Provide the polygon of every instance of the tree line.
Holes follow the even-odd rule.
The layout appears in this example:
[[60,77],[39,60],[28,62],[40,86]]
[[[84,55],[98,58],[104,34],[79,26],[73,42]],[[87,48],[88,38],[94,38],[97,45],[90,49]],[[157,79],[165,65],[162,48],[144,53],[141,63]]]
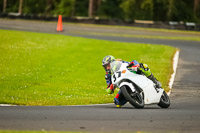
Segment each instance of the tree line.
[[167,21],[181,21],[200,22],[200,0],[0,0],[0,9],[3,15],[12,12],[16,12],[22,15],[34,15],[48,17],[52,16],[56,16],[60,14],[66,17],[72,17],[79,16],[92,18],[97,17],[104,19],[117,19],[126,21],[141,20]]

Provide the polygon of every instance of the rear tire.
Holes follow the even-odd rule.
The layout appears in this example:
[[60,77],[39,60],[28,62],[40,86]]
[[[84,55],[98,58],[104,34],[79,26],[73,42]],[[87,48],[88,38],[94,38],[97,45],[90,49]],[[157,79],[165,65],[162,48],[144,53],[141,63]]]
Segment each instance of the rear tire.
[[170,105],[170,101],[169,97],[165,91],[163,91],[163,93],[160,99],[160,103],[159,101],[158,106],[160,106],[162,108],[168,108]]
[[136,92],[132,92],[132,90],[127,86],[123,86],[119,89],[121,89],[122,93],[125,98],[130,104],[136,108],[144,108],[144,102],[143,98],[140,93],[139,94],[136,90]]

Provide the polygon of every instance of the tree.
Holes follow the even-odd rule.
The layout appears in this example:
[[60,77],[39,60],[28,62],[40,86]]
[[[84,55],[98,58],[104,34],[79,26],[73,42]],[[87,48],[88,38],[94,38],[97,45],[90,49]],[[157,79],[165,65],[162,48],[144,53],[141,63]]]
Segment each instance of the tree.
[[53,9],[54,0],[46,0],[46,5],[45,12],[45,16],[49,16],[51,13],[52,8]]
[[123,12],[124,19],[131,20],[135,19],[146,20],[152,20],[153,16],[153,1],[151,0],[125,0],[121,3],[120,7],[122,8]]
[[170,0],[168,11],[168,21],[194,21],[193,5],[194,3],[190,1],[192,0]]
[[23,12],[24,14],[33,15],[40,15],[38,16],[44,15],[45,11],[46,4],[46,0],[38,0],[40,1],[36,0],[24,0],[23,3]]
[[168,17],[167,18],[168,8],[168,4],[169,6],[168,1],[164,0],[153,0],[153,20],[156,21],[167,21]]
[[91,17],[98,16],[102,18],[115,19],[121,19],[131,21],[135,19],[145,20],[164,21],[200,21],[200,0],[192,0],[194,1],[188,0],[1,0],[0,5],[0,9],[2,13],[17,12],[20,14],[30,15],[45,16],[53,16],[61,14],[65,17],[80,16],[87,16]]
[[60,0],[58,1],[57,1],[55,6],[54,13],[57,15],[61,14],[62,15],[66,17],[71,17],[74,11],[72,10],[74,10],[75,0]]
[[21,16],[22,13],[23,1],[24,0],[19,0],[19,7],[18,12]]
[[153,18],[153,7],[154,3],[153,5],[153,0],[143,0],[142,5],[141,3],[141,8],[143,19],[148,20],[152,20]]
[[89,0],[76,0],[74,4],[74,15],[77,16],[88,16],[88,9],[89,11],[88,6]]
[[122,19],[123,17],[123,12],[121,8],[120,9],[120,5],[123,0],[102,0],[101,3],[101,4],[98,9],[97,11],[97,15],[103,18],[113,18],[111,19],[115,18]]
[[194,0],[194,17],[199,19],[200,22],[200,7],[199,9],[200,0]]
[[123,18],[127,20],[131,20],[130,19],[132,20],[135,19],[136,9],[137,5],[136,7],[136,0],[125,0],[120,4],[120,8],[123,10],[124,16]]
[[196,14],[197,11],[199,6],[200,0],[194,0],[194,13]]
[[88,16],[91,17],[93,16],[93,10],[94,0],[89,0],[89,5],[88,12]]
[[7,0],[4,0],[3,5],[3,13],[5,13],[6,12]]
[[94,17],[92,16],[96,15],[96,13],[101,3],[101,0],[89,0],[88,12],[88,16],[90,17]]

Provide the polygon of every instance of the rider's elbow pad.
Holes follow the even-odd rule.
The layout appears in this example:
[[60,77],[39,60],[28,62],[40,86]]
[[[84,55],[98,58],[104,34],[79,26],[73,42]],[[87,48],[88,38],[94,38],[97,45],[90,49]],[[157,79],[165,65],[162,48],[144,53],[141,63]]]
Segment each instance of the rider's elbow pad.
[[105,77],[106,80],[110,80],[111,79],[111,75],[110,74],[106,74]]

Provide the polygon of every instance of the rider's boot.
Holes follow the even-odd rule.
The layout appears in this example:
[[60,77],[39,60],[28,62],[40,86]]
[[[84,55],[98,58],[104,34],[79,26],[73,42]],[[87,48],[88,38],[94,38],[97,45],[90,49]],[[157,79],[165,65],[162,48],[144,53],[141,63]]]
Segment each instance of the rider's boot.
[[119,101],[119,99],[115,97],[114,100],[114,104],[115,102],[116,107],[120,108],[121,107],[125,104],[127,103],[126,99],[120,99]]
[[116,105],[117,108],[121,108],[123,106],[121,105]]
[[151,76],[148,76],[149,79],[153,81],[156,85],[157,88],[161,88],[162,84],[155,78],[153,74],[149,75]]
[[117,108],[118,106],[118,108],[121,107],[123,106],[121,105],[120,104],[119,99],[115,97],[114,100],[114,102]]

